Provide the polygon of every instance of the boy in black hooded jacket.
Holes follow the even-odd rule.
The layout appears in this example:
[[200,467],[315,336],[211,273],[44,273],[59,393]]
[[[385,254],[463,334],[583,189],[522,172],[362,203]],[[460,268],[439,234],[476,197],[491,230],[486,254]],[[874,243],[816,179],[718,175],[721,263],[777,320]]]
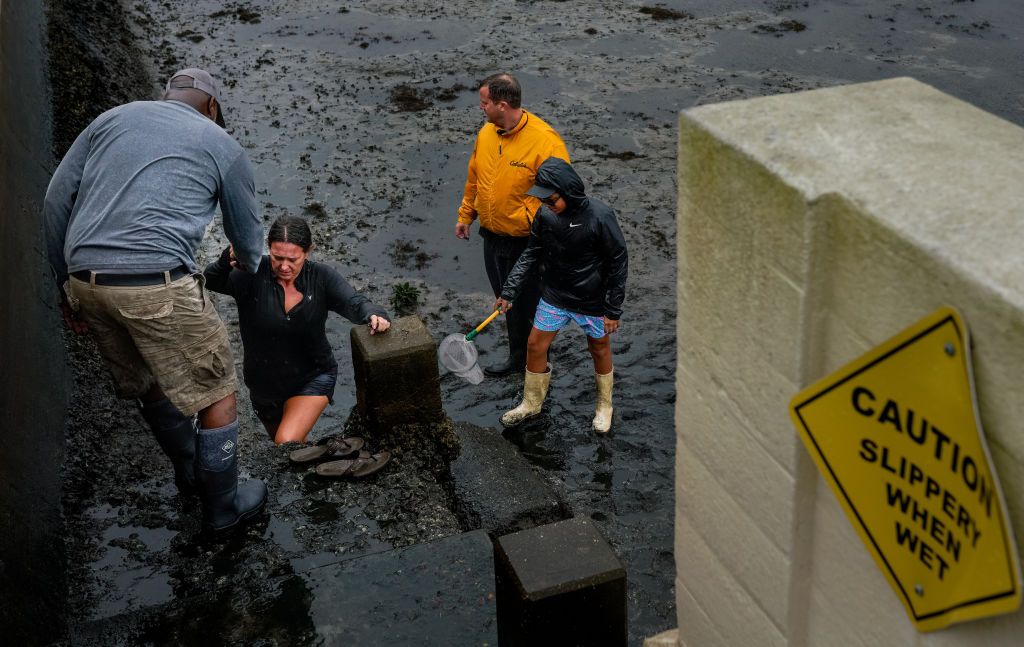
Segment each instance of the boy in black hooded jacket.
[[585,196],[583,181],[565,160],[552,157],[542,163],[537,172],[534,185],[527,193],[541,199],[542,205],[532,223],[529,243],[512,270],[494,307],[505,311],[510,309],[530,268],[541,261],[542,294],[527,345],[527,365],[522,403],[501,417],[502,425],[513,426],[539,413],[550,383],[550,369],[547,364],[547,351],[558,331],[572,320],[581,326],[588,338],[588,347],[594,361],[597,396],[593,428],[601,434],[609,431],[612,418],[613,367],[609,334],[618,330],[628,269],[628,257],[624,239],[613,209],[599,200]]

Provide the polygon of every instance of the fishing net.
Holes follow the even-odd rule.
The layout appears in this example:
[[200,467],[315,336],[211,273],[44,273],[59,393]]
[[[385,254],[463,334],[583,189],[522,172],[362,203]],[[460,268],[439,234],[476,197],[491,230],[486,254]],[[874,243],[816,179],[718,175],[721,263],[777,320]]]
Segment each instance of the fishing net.
[[448,336],[441,342],[438,350],[440,362],[449,370],[473,384],[478,384],[483,381],[484,377],[483,373],[477,362],[478,354],[474,344],[466,339],[464,334],[455,333]]

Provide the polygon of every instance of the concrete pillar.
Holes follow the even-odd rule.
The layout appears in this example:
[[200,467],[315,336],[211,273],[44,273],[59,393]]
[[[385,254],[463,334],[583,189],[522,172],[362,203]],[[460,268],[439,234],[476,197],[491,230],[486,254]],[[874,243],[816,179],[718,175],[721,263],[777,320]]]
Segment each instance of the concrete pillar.
[[437,356],[437,345],[420,319],[415,316],[396,318],[387,333],[370,335],[367,326],[356,326],[351,329],[352,360],[356,384],[357,410],[370,429],[384,432],[400,425],[434,423],[444,419],[441,400]]
[[1024,265],[1019,261],[1024,232],[1024,130],[908,78],[699,107],[685,112],[680,119],[678,230],[677,503],[676,536],[678,643],[688,645],[946,645],[1013,644],[1024,631],[1021,613],[963,624],[932,634],[919,634],[814,468],[786,414],[791,395],[947,303],[959,309],[971,330],[980,414],[1018,538],[1024,518],[1024,384],[1019,377],[1024,361]]
[[495,592],[497,607],[498,641],[504,647],[543,645],[600,645],[609,647],[627,644],[626,593],[626,572],[621,562],[589,519],[580,517],[541,526],[500,537],[494,543]]

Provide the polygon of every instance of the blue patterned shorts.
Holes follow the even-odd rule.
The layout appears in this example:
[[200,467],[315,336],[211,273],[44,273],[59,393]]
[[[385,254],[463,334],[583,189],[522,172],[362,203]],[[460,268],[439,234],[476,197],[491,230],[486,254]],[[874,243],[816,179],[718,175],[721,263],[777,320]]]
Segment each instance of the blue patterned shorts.
[[604,318],[600,316],[589,316],[568,311],[554,306],[541,299],[538,304],[533,326],[542,331],[549,332],[558,331],[565,327],[571,320],[576,322],[590,338],[599,339],[605,336],[604,327]]

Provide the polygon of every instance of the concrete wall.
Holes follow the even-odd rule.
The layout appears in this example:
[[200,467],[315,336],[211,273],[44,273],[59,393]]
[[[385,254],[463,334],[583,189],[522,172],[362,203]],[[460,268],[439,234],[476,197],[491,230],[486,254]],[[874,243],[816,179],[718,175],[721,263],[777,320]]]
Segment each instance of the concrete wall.
[[66,598],[64,551],[62,535],[60,472],[64,457],[64,420],[69,386],[64,349],[43,247],[40,206],[53,166],[50,143],[49,100],[46,81],[45,18],[42,2],[0,0],[0,239],[3,243],[4,270],[0,274],[0,444],[0,633],[7,644],[47,643],[63,634],[63,606]]
[[1017,537],[1024,537],[1024,266],[1024,130],[912,80],[894,80],[699,107],[680,118],[678,233],[677,507],[676,536],[678,639],[684,645],[1016,645],[1024,633],[1022,613],[962,624],[931,634],[918,633],[811,462],[787,416],[788,401],[798,391],[945,304],[959,308],[971,330],[980,413]]

